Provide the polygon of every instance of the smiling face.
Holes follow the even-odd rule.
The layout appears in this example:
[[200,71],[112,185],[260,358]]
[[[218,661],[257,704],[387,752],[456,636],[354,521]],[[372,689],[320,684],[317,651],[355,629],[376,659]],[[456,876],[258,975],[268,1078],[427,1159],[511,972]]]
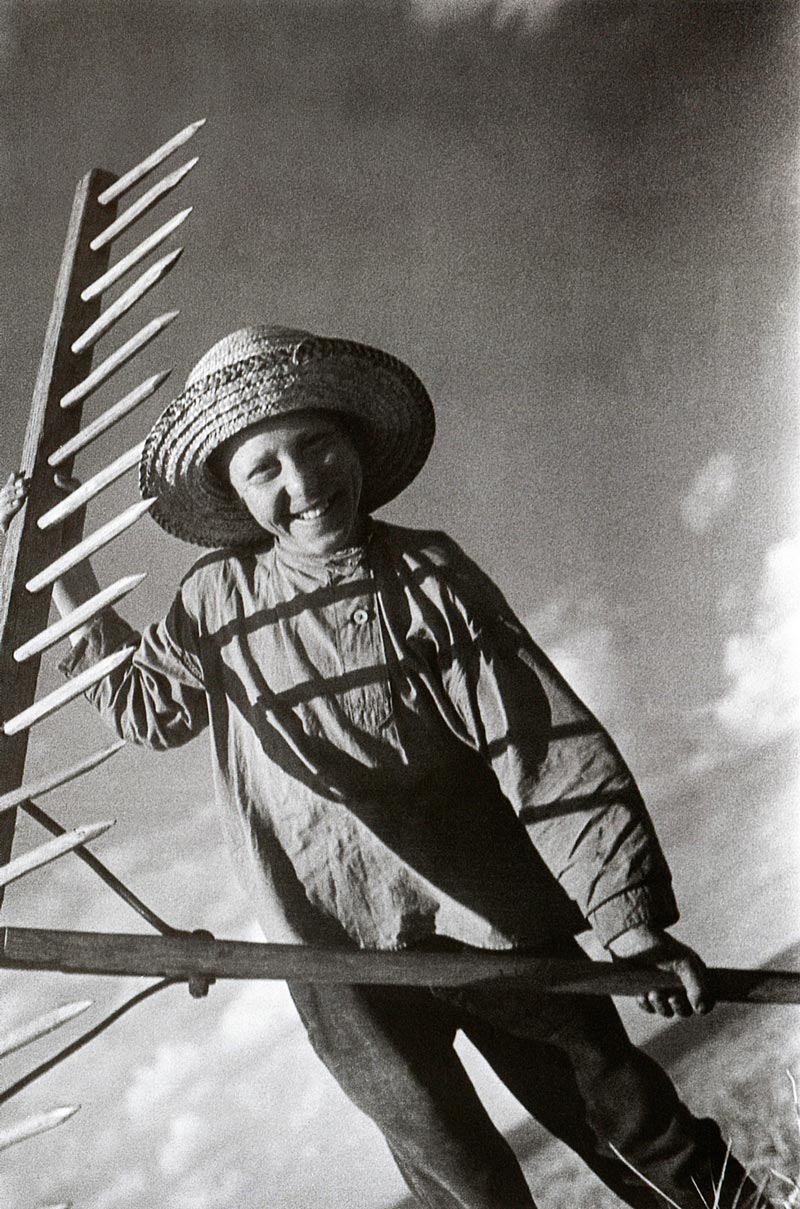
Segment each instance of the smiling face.
[[307,410],[265,420],[230,439],[215,455],[216,468],[229,482],[256,521],[280,543],[299,552],[326,556],[355,543],[361,522],[359,511],[362,477],[360,461],[350,436],[332,413]]

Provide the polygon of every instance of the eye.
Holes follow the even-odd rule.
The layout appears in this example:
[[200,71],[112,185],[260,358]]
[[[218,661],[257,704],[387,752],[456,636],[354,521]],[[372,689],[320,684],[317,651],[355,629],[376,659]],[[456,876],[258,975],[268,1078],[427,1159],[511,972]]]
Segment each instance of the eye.
[[337,433],[325,431],[311,435],[304,439],[301,446],[301,453],[310,455],[315,458],[324,459],[336,446],[336,439]]
[[255,466],[247,475],[247,483],[250,484],[267,482],[275,478],[279,471],[278,462],[270,461]]

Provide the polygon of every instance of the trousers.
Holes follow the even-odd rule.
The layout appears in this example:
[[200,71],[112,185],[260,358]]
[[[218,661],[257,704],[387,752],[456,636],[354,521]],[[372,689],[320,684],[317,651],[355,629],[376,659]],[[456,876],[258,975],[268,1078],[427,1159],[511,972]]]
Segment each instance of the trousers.
[[[757,1190],[724,1143],[714,1120],[692,1116],[661,1066],[630,1042],[611,1000],[592,996],[542,996],[517,980],[458,989],[290,984],[290,991],[314,1049],[350,1099],[378,1125],[415,1200],[428,1209],[537,1209],[513,1150],[491,1121],[452,1044],[460,1028],[522,1105],[549,1132],[566,1143],[622,1202],[636,1209],[663,1209],[665,1198],[648,1187],[646,1179],[684,1209],[713,1205],[719,1209],[743,1209],[757,1203]],[[567,955],[584,957],[577,944]]]

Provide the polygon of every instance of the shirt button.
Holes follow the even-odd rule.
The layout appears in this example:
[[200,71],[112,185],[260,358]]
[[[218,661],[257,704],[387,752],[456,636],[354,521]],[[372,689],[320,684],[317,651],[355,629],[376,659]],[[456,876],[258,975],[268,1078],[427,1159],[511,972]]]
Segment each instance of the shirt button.
[[352,620],[359,625],[363,625],[369,621],[369,614],[367,610],[363,608],[357,608],[352,615]]

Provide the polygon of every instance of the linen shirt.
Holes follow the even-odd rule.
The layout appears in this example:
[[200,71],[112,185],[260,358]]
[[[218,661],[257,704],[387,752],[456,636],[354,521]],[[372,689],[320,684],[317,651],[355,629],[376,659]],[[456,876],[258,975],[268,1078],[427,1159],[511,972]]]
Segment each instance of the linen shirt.
[[613,742],[523,628],[492,581],[446,535],[369,521],[364,545],[324,558],[290,553],[279,543],[248,551],[217,551],[199,560],[184,580],[166,617],[139,636],[111,609],[100,616],[61,667],[71,676],[131,641],[138,647],[132,659],[89,691],[90,699],[122,738],[161,750],[181,745],[209,726],[216,794],[233,856],[269,940],[355,943],[363,947],[400,948],[438,936],[485,948],[542,947],[591,923],[604,943],[640,922],[663,928],[678,918],[667,866],[635,783]]

